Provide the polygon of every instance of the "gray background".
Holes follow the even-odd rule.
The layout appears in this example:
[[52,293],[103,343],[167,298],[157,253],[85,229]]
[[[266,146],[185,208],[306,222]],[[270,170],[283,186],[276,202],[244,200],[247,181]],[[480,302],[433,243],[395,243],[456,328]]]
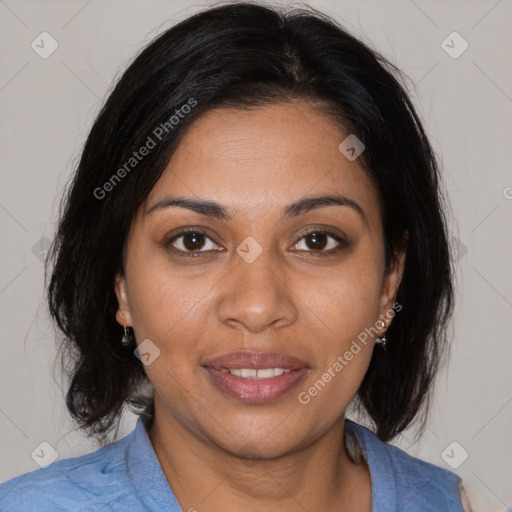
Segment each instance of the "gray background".
[[[459,473],[464,479],[476,511],[502,511],[512,504],[512,428],[511,344],[512,280],[512,176],[510,171],[512,133],[511,0],[448,2],[411,0],[367,2],[315,0],[309,4],[332,16],[395,62],[411,79],[410,90],[442,164],[446,189],[451,203],[454,250],[458,255],[457,299],[451,359],[438,384],[428,427],[420,441],[415,443],[412,430],[394,441],[412,454]],[[64,408],[65,381],[51,368],[55,355],[55,338],[44,303],[42,254],[54,233],[58,203],[94,117],[119,73],[128,63],[132,56],[158,33],[207,4],[178,1],[52,1],[0,0],[1,67],[0,92],[2,186],[0,200],[0,222],[2,237],[0,288],[1,323],[0,364],[0,481],[39,467],[30,454],[46,440],[62,458],[79,455],[98,447],[75,429]],[[45,60],[30,45],[45,30],[58,42],[58,49]],[[453,59],[441,44],[455,30],[470,45],[465,52]],[[122,437],[134,427],[134,416],[127,414],[116,437]],[[447,39],[452,53],[461,51],[461,39]],[[463,459],[464,449],[469,456],[456,470],[450,467]]]

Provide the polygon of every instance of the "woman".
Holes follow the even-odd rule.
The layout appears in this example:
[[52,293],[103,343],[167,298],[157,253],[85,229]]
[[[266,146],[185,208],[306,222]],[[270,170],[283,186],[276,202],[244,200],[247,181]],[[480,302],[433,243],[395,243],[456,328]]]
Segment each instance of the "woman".
[[[453,299],[452,273],[437,162],[397,71],[382,57],[323,15],[300,10],[281,13],[268,7],[239,3],[208,9],[167,30],[139,54],[120,79],[92,127],[64,207],[52,253],[48,295],[50,311],[64,335],[64,348],[73,360],[66,406],[82,428],[103,439],[116,425],[125,406],[140,414],[135,430],[125,438],[86,455],[55,462],[48,467],[12,479],[1,486],[2,510],[148,510],[229,511],[233,510],[462,511],[458,477],[451,472],[419,460],[386,443],[425,414],[436,371],[444,352]],[[347,409],[354,404],[369,419],[370,430],[346,418]]]

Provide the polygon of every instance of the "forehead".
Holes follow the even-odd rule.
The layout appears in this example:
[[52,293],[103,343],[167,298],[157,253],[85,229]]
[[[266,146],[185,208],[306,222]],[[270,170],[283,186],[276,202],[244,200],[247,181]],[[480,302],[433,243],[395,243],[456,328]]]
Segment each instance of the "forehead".
[[312,105],[299,100],[287,103],[268,105],[249,110],[233,109],[218,109],[205,112],[187,128],[166,169],[146,199],[144,209],[169,195],[213,200],[224,205],[234,217],[257,211],[281,210],[288,204],[304,196],[338,193],[348,197],[364,207],[369,217],[378,215],[378,200],[372,181],[356,160],[350,161],[339,151],[338,146],[350,134]]

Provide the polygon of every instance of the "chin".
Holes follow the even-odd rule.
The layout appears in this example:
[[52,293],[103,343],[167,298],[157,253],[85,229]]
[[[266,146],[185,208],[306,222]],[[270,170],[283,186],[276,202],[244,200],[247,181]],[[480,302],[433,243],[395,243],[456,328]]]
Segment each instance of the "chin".
[[229,446],[223,447],[226,452],[237,458],[249,461],[258,461],[279,459],[292,453],[298,450],[298,446],[290,444],[291,443],[284,440],[274,440],[270,442],[266,439],[254,438],[254,439],[243,442],[243,444],[236,445],[230,444]]
[[[242,428],[238,424],[235,428],[234,424],[222,432],[209,433],[205,432],[210,441],[229,455],[242,459],[253,460],[268,460],[277,459],[293,453],[308,445],[307,434],[298,432],[296,427],[292,430],[289,425],[281,430],[275,426],[268,428],[269,424],[264,424],[257,422],[253,422],[250,428]],[[231,434],[231,432],[236,432],[236,434]],[[310,442],[314,442],[313,438]]]

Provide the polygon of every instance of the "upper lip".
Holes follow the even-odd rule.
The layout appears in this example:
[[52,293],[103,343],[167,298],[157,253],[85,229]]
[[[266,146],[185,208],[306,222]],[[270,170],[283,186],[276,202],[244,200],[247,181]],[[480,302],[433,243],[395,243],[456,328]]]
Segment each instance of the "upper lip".
[[216,369],[226,368],[227,369],[233,369],[248,368],[257,369],[272,368],[297,369],[309,366],[305,362],[295,357],[280,353],[272,352],[252,352],[247,351],[243,352],[236,352],[224,354],[208,360],[202,365]]

